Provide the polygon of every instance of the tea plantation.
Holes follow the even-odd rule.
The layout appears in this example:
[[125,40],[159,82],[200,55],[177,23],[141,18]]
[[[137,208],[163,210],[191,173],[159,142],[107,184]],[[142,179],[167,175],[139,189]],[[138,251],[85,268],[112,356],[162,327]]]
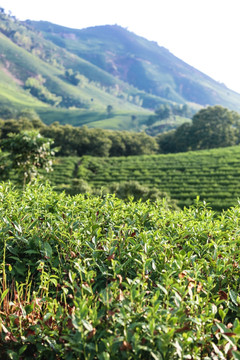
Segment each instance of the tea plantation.
[[236,207],[217,215],[203,204],[198,202],[192,207],[177,211],[169,210],[163,202],[149,203],[124,202],[111,196],[103,197],[87,197],[83,194],[72,197],[53,191],[49,185],[34,184],[26,187],[24,192],[13,189],[11,185],[2,183],[0,189],[0,349],[1,359],[70,359],[98,359],[102,360],[129,359],[159,360],[178,359],[240,359],[240,298],[239,294],[240,278],[240,254],[239,250],[240,236],[240,208]]
[[197,196],[209,203],[212,208],[219,211],[235,205],[240,194],[240,146],[175,154],[161,155],[150,155],[123,157],[101,158],[86,156],[79,158],[57,158],[55,166],[55,170],[50,176],[51,182],[61,190],[71,188],[73,178],[80,178],[85,180],[95,189],[99,189],[102,187],[115,183],[134,180],[151,188],[154,187],[163,192],[167,192],[172,198],[177,200],[177,204],[182,208],[189,205],[193,204]]

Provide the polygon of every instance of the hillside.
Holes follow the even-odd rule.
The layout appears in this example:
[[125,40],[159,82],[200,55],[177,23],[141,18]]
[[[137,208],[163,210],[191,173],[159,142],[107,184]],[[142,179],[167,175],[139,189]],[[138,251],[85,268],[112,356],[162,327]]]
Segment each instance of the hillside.
[[[86,124],[90,127],[140,131],[149,129],[148,120],[153,110],[164,104],[172,106],[187,104],[193,112],[205,105],[220,104],[234,110],[240,110],[240,95],[228,89],[185,63],[163,48],[118,26],[100,26],[81,30],[68,28],[42,21],[38,22],[31,21],[19,22],[12,16],[0,13],[0,105],[4,108],[13,108],[18,110],[27,107],[35,109],[45,123],[51,123],[57,121],[63,124],[70,123],[77,127]],[[162,123],[151,124],[150,133],[157,133],[167,128],[173,128],[188,120],[186,117],[173,117]]]
[[[87,118],[86,123],[94,122],[95,126],[110,127],[113,121],[112,128],[127,128],[133,114],[138,120],[136,126],[147,119],[151,112],[136,104],[134,94],[137,90],[127,84],[117,80],[112,76],[78,56],[74,55],[44,39],[38,32],[33,31],[14,19],[4,14],[0,14],[0,72],[1,76],[0,85],[1,90],[0,97],[0,105],[19,109],[26,107],[34,108],[43,118],[46,123],[57,121],[68,123],[68,117],[70,122],[75,125],[82,125],[82,118]],[[110,115],[106,110],[109,104],[113,110]],[[117,86],[123,90],[117,93],[113,91]],[[95,123],[101,120],[101,126]]]
[[[149,41],[117,25],[98,26],[79,30],[66,28],[61,26],[42,21],[38,22],[29,21],[28,23],[43,34],[50,41],[85,59],[119,79],[120,79],[147,93],[163,98],[167,101],[173,101],[179,103],[184,103],[189,102],[204,106],[220,104],[235,110],[240,110],[240,95],[222,85],[176,57],[165,48],[158,45],[157,43]],[[147,101],[143,101],[143,106],[151,106]]]
[[[176,200],[176,204],[182,208],[193,204],[198,195],[201,200],[205,200],[213,209],[218,211],[236,205],[240,192],[240,146],[229,147],[229,148],[206,150],[194,152],[164,155],[149,155],[122,157],[100,158],[85,156],[81,158],[77,157],[68,157],[56,158],[53,173],[49,174],[48,178],[57,189],[75,193],[83,191],[80,180],[86,181],[92,188],[86,187],[86,191],[91,191],[96,192],[102,188],[109,189],[106,191],[118,191],[118,184],[128,183],[132,181],[136,181],[146,188],[140,193],[144,197],[149,189],[154,189],[153,195],[158,196],[158,192],[167,193],[172,199]],[[137,186],[131,191],[138,191]]]

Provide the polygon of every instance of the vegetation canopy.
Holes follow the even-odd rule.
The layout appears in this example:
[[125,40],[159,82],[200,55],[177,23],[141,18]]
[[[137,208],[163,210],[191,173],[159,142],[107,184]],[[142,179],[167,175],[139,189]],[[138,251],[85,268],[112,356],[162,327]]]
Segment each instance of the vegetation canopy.
[[8,157],[11,161],[10,168],[16,170],[18,178],[18,181],[22,182],[24,187],[27,182],[31,182],[33,178],[37,175],[39,169],[43,169],[48,172],[52,170],[52,159],[54,152],[50,147],[53,142],[51,139],[47,139],[41,136],[38,132],[34,131],[27,131],[16,134],[9,134],[9,137],[3,141],[1,143],[5,151],[9,152]]
[[1,184],[0,189],[0,290],[0,352],[4,359],[122,359],[218,359],[238,359],[240,355],[239,288],[239,227],[240,207],[232,208],[218,216],[198,200],[193,207],[179,211],[169,210],[161,200],[155,203],[125,202],[110,196],[104,198],[79,196],[71,197],[54,192],[48,185],[32,184],[27,186],[24,192],[14,190],[10,184]]

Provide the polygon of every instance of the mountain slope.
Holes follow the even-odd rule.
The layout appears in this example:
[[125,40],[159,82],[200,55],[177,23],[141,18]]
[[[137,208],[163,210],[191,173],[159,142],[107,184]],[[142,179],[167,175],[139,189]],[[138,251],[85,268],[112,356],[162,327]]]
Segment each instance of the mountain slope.
[[[177,58],[165,49],[116,25],[99,26],[80,30],[68,28],[42,21],[38,22],[30,21],[20,22],[8,15],[0,12],[0,107],[13,107],[17,110],[26,107],[35,109],[47,124],[57,121],[63,124],[69,123],[76,126],[86,124],[90,127],[140,131],[145,130],[150,126],[155,127],[150,131],[156,133],[166,128],[162,123],[149,125],[149,117],[157,107],[163,104],[168,104],[172,107],[187,104],[195,111],[203,106],[219,104],[234,110],[240,111],[240,95],[228,89]],[[187,120],[185,117],[178,119],[174,116],[170,120],[170,129]]]
[[214,80],[176,57],[167,50],[156,43],[147,40],[117,25],[97,26],[80,30],[76,29],[71,29],[43,21],[37,22],[28,21],[28,24],[40,31],[47,39],[99,67],[117,78],[122,80],[145,92],[179,103],[191,102],[205,106],[219,104],[235,110],[240,110],[240,95]]
[[[82,125],[84,116],[91,127],[88,115],[94,114],[91,122],[105,121],[105,126],[112,128],[125,128],[126,124],[115,124],[115,119],[117,123],[122,117],[130,119],[133,115],[138,117],[140,122],[146,120],[150,113],[136,103],[133,95],[140,91],[119,80],[91,63],[44,39],[42,35],[4,14],[0,14],[0,106],[11,106],[15,108],[32,107],[40,113],[44,114],[44,121],[48,123],[59,120],[63,123],[68,123],[68,116],[74,125]],[[109,104],[113,110],[109,115],[106,110]],[[73,80],[70,76],[73,72]]]

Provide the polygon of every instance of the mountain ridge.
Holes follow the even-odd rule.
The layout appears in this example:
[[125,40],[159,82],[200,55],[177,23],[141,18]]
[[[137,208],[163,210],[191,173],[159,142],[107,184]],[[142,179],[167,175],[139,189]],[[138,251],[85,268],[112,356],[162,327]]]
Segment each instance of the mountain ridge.
[[[30,22],[34,27],[42,32],[46,38],[56,43],[61,40],[67,50],[78,55],[120,79],[142,90],[152,94],[166,98],[166,100],[175,101],[180,103],[185,101],[197,103],[203,106],[221,104],[225,106],[234,107],[234,103],[239,102],[240,94],[230,89],[187,63],[174,55],[167,49],[158,45],[155,41],[150,41],[118,25],[103,25],[81,29],[74,29],[63,27],[47,22],[42,21],[40,22]],[[141,83],[137,77],[140,71],[145,78]],[[128,61],[128,78],[123,67]],[[237,100],[230,100],[231,96],[237,97]],[[235,105],[235,109],[240,109],[239,104]],[[78,40],[79,46],[75,47]],[[148,66],[150,61],[152,68]],[[106,49],[106,43],[109,49]]]
[[[63,124],[69,123],[80,126],[86,123],[90,126],[103,128],[140,131],[146,129],[148,119],[155,109],[164,104],[182,106],[186,104],[196,111],[203,106],[218,104],[240,112],[240,94],[229,89],[175,56],[167,49],[118,25],[105,25],[81,29],[74,29],[44,21],[19,21],[8,15],[0,13],[0,106],[31,107],[44,116],[44,122],[49,123],[59,121]],[[175,116],[170,128],[178,126]],[[183,118],[179,119],[180,123],[187,120]]]

